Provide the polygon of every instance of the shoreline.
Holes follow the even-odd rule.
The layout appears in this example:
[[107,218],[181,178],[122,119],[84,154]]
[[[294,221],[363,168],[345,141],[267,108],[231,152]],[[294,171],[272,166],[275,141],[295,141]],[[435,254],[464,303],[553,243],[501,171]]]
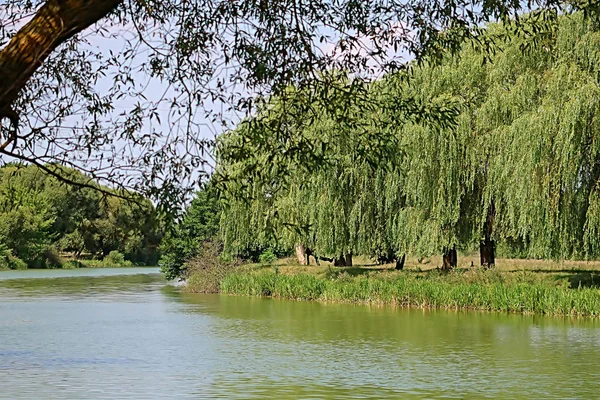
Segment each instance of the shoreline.
[[[219,283],[219,292],[223,294],[256,297],[277,298],[301,301],[313,301],[325,303],[338,303],[384,305],[407,308],[481,311],[558,316],[600,317],[600,290],[595,287],[594,274],[590,272],[591,286],[584,286],[579,281],[579,287],[574,287],[568,276],[527,271],[507,272],[494,269],[458,271],[442,273],[436,271],[420,272],[409,271],[397,272],[388,271],[368,272],[352,275],[345,270],[329,269],[322,273],[280,273],[278,268],[258,269],[242,268],[226,275]],[[202,288],[196,284],[185,287],[187,292],[202,292]]]

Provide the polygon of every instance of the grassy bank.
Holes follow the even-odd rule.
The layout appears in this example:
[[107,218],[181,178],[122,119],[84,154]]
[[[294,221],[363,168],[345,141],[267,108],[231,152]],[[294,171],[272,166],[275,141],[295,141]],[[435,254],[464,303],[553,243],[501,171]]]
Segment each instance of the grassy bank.
[[[508,272],[497,270],[461,270],[445,274],[435,271],[414,271],[394,272],[383,269],[374,270],[355,268],[344,270],[329,268],[314,269],[300,268],[284,270],[277,267],[259,268],[240,268],[226,275],[220,282],[220,291],[224,294],[269,297],[327,302],[386,304],[407,307],[461,309],[556,315],[600,316],[600,291],[594,285],[600,281],[600,277],[592,273],[577,281],[573,274],[543,273],[526,271]],[[198,289],[191,285],[190,290]]]

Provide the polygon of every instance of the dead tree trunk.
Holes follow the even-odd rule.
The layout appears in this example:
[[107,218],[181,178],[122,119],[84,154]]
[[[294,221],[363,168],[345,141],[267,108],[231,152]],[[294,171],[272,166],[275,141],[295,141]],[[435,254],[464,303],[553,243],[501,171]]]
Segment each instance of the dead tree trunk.
[[297,260],[300,265],[306,265],[308,260],[307,252],[305,247],[301,244],[297,244],[299,245],[296,245],[295,249]]

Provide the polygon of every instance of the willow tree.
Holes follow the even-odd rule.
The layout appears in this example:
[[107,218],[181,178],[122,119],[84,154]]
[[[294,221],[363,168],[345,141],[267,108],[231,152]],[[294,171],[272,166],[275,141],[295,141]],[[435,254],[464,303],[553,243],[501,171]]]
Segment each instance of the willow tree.
[[[370,253],[406,251],[420,255],[443,254],[447,267],[456,263],[456,248],[470,250],[479,247],[483,266],[495,263],[496,242],[507,248],[521,248],[527,257],[576,257],[597,255],[597,195],[598,167],[596,162],[597,102],[597,28],[581,14],[562,17],[555,29],[547,31],[541,43],[515,33],[513,28],[494,24],[487,29],[488,37],[502,38],[496,55],[490,58],[478,48],[464,47],[459,58],[445,57],[440,61],[415,65],[408,80],[405,74],[393,74],[369,85],[359,103],[340,103],[330,96],[328,101],[312,102],[308,113],[303,100],[287,108],[277,101],[268,104],[280,117],[253,120],[235,133],[234,153],[246,148],[245,161],[237,164],[245,180],[257,169],[265,180],[252,180],[252,193],[238,210],[261,224],[245,225],[248,238],[258,239],[267,225],[275,237],[291,246],[299,243],[330,256],[348,252]],[[291,163],[284,153],[300,149],[296,154],[323,157],[323,168],[301,169],[303,158]],[[335,112],[345,112],[354,123],[344,125]],[[262,139],[259,147],[243,146],[257,137]],[[363,154],[372,154],[378,148],[382,157],[361,158]],[[377,141],[380,137],[395,138],[387,143]],[[324,151],[301,151],[310,147]],[[272,157],[272,148],[282,159]],[[260,220],[260,214],[275,217]]]
[[511,42],[497,58],[489,73],[490,87],[486,100],[477,111],[476,129],[487,138],[489,174],[484,196],[486,202],[495,206],[494,229],[498,238],[520,242],[526,256],[540,258],[577,258],[598,256],[598,184],[600,177],[600,167],[598,159],[600,72],[597,61],[600,44],[598,25],[584,19],[582,15],[573,15],[560,18],[558,29],[535,51],[524,57],[517,55],[518,40]]
[[[295,97],[311,97],[311,93],[301,89],[291,89],[295,94],[284,101],[272,99],[264,106],[284,114],[273,119],[270,115],[256,117],[222,138],[219,154],[219,173],[226,184],[229,195],[229,210],[224,213],[224,228],[226,243],[250,244],[252,240],[265,240],[263,234],[269,234],[285,246],[298,248],[299,260],[306,261],[310,254],[333,260],[338,265],[351,265],[352,254],[375,254],[392,253],[383,207],[387,204],[383,196],[385,175],[382,171],[393,168],[398,156],[398,143],[394,134],[389,131],[390,124],[373,116],[381,113],[377,96],[365,100],[348,102],[343,92],[348,85],[338,76],[338,82],[325,101],[313,98],[310,112],[305,112],[305,100],[295,101]],[[263,146],[310,146],[313,150],[305,153],[319,158],[314,168],[306,168],[302,162],[291,162],[283,153],[277,160],[267,155],[272,152],[263,152]],[[257,130],[262,131],[265,141],[242,157],[230,157],[241,148],[248,150],[249,135],[255,135]],[[279,140],[282,130],[286,132],[287,141]],[[254,180],[251,171],[260,171],[259,178]],[[245,184],[239,185],[239,176],[245,180]],[[362,90],[377,93],[371,87]],[[372,179],[379,175],[379,181]]]
[[494,264],[496,242],[507,248],[518,248],[523,256],[541,258],[565,258],[596,257],[598,253],[597,188],[600,170],[598,164],[598,76],[597,57],[600,40],[597,25],[578,14],[561,17],[555,30],[549,31],[542,42],[536,45],[503,26],[488,26],[488,35],[504,38],[497,53],[485,65],[477,51],[467,48],[462,51],[460,59],[449,59],[437,65],[427,65],[416,69],[413,79],[399,85],[398,95],[411,95],[429,105],[442,101],[455,104],[459,115],[451,128],[412,124],[402,126],[402,147],[406,154],[403,170],[407,174],[403,185],[407,199],[395,237],[407,241],[407,246],[418,253],[442,252],[455,245],[468,249],[479,243],[482,265]]

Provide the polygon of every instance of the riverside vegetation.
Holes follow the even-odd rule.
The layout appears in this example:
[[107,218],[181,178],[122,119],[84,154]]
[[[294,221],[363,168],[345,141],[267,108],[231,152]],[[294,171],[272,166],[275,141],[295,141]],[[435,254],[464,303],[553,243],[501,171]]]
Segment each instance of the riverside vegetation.
[[[151,202],[140,198],[138,202],[126,201],[118,197],[105,196],[92,188],[68,186],[33,165],[9,164],[0,168],[0,269],[102,267],[125,267],[137,264],[148,265],[156,264],[158,257],[158,248],[162,235],[162,229]],[[63,168],[73,179],[90,184],[90,178],[71,169]]]
[[434,268],[427,270],[415,267],[399,272],[392,267],[370,266],[346,267],[293,265],[291,260],[280,260],[275,263],[249,264],[237,267],[216,257],[214,252],[204,259],[203,268],[194,268],[186,288],[189,292],[205,292],[311,301],[390,305],[404,307],[460,309],[572,316],[600,316],[600,270],[559,269],[505,269],[462,268],[447,272]]
[[[600,120],[599,27],[579,14],[563,15],[540,47],[503,26],[490,25],[486,34],[498,40],[499,50],[487,63],[477,48],[465,46],[458,59],[448,56],[440,62],[414,64],[411,71],[388,75],[364,87],[370,98],[363,104],[350,104],[333,89],[327,102],[317,96],[307,108],[311,93],[292,87],[285,99],[269,98],[258,113],[218,139],[216,170],[209,190],[199,192],[200,204],[193,204],[180,223],[181,229],[168,238],[172,250],[164,252],[161,266],[168,277],[188,279],[188,290],[321,301],[393,304],[403,306],[461,308],[515,312],[595,316],[600,315],[600,298],[594,271],[576,270],[561,272],[529,271],[517,261],[515,271],[502,270],[495,258],[534,260],[597,260],[600,256]],[[358,257],[403,268],[405,257],[422,259],[442,255],[434,270],[372,267],[354,268]],[[226,260],[244,259],[267,264],[296,253],[298,264],[308,265],[313,258],[319,267],[279,266],[233,268]],[[220,254],[200,269],[192,266],[203,256],[206,241],[219,242]],[[429,113],[428,119],[408,118],[404,108],[408,103]],[[462,256],[479,251],[478,267],[460,268]],[[303,168],[306,154],[319,160],[318,168]],[[343,88],[350,77],[333,74],[331,79]],[[296,151],[295,158],[273,156]],[[208,210],[219,219],[201,217]],[[190,236],[192,225],[200,234]]]

